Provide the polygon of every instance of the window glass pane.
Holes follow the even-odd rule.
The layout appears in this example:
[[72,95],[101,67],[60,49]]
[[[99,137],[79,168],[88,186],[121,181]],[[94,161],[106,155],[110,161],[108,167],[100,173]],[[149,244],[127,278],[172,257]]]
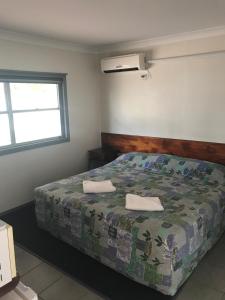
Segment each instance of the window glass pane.
[[0,111],[6,111],[6,105],[5,96],[4,89],[4,85],[1,81],[0,83]]
[[12,104],[12,109],[15,110],[38,109],[49,108],[58,108],[58,85],[56,84],[29,83],[10,83],[11,98]]
[[14,122],[16,141],[18,143],[26,142],[36,140],[53,137],[61,136],[62,132],[61,131],[60,110],[54,110],[52,111],[31,112],[19,113],[14,113]]
[[0,146],[4,146],[12,144],[11,143],[10,131],[9,124],[8,115],[6,114],[0,114]]

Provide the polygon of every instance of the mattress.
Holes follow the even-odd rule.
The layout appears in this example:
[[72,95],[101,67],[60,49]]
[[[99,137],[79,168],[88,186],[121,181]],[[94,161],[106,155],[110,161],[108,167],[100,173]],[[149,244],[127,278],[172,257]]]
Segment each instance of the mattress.
[[[39,227],[46,230],[56,237],[64,241],[124,275],[144,285],[148,286],[168,295],[174,295],[178,289],[190,275],[201,259],[220,237],[225,228],[225,166],[208,162],[169,155],[165,155],[141,153],[128,153],[121,156],[112,162],[100,168],[42,186],[35,189],[35,206],[36,216]],[[132,193],[144,196],[159,196],[164,207],[164,211],[158,212],[150,212],[130,211],[125,209],[125,193]],[[105,180],[110,179],[117,188],[116,192],[99,194],[83,194],[82,181],[87,179],[96,180]]]

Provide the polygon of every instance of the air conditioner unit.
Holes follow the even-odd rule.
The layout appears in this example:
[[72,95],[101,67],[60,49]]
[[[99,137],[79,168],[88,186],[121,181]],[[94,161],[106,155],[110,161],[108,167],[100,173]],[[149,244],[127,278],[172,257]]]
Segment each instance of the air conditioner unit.
[[123,72],[132,71],[145,70],[145,55],[142,53],[138,54],[134,54],[119,56],[101,59],[101,68],[102,72],[106,73],[110,73]]

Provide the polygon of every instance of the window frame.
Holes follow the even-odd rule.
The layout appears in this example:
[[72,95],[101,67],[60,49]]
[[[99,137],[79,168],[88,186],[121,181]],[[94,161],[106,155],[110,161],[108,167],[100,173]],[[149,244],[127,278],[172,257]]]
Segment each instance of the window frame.
[[[53,145],[70,141],[69,120],[68,108],[67,95],[67,88],[66,79],[67,73],[34,72],[24,71],[0,70],[0,82],[4,82],[4,86],[6,101],[6,111],[1,111],[0,115],[7,114],[9,119],[9,124],[11,139],[12,144],[4,146],[0,146],[0,155],[3,155],[31,149]],[[53,83],[58,85],[58,94],[59,108],[56,109],[60,111],[60,116],[62,136],[46,138],[19,143],[15,143],[15,133],[13,121],[13,112],[11,104],[10,83],[42,83],[49,84]],[[52,108],[47,109],[31,109],[23,110],[25,112],[55,110]],[[22,110],[18,111],[22,112]]]

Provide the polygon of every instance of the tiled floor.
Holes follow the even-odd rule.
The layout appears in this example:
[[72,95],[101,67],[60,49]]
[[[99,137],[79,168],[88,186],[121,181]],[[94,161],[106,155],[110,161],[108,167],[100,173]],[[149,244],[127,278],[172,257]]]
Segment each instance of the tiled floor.
[[32,288],[38,295],[39,300],[102,300],[103,298],[96,294],[92,291],[88,289],[58,270],[42,261],[19,247],[15,245],[16,258],[17,270],[21,277],[21,281],[26,285]]
[[[38,293],[40,300],[99,300],[103,299],[92,291],[83,286],[63,273],[20,248],[16,246],[16,253],[17,269],[21,276],[21,281],[25,284],[29,286]],[[177,300],[225,300],[225,235],[210,252],[205,257],[191,276],[177,294],[175,298]]]

